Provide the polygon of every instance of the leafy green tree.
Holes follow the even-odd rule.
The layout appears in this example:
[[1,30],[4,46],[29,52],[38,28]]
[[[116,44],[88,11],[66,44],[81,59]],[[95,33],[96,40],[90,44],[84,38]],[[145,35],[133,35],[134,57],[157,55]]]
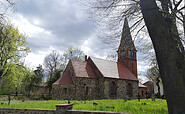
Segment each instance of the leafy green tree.
[[36,69],[35,71],[34,69],[35,77],[36,75],[35,79],[36,77],[35,81],[37,82],[34,82],[38,85],[42,83],[43,81],[43,77],[44,77],[43,73],[44,71],[42,67],[43,66],[39,64],[38,68],[37,66]]
[[23,64],[21,65],[20,65],[13,64],[9,65],[9,72],[6,73],[6,77],[5,75],[0,81],[0,93],[2,94],[6,94],[15,93],[16,91],[16,89],[17,87],[17,91],[21,92],[23,90],[21,90],[22,88],[21,87],[22,81],[24,78],[25,77],[24,72]]
[[25,75],[24,73],[25,76],[23,80],[23,82],[24,88],[27,93],[26,93],[29,97],[31,93],[33,90],[34,92],[35,86],[36,86],[38,82],[38,78],[35,74],[34,71],[27,67],[25,67]]
[[2,24],[1,22],[0,27],[0,78],[1,78],[8,73],[10,66],[10,65],[15,64],[19,65],[20,63],[21,65],[21,59],[27,55],[27,54],[30,50],[27,44],[26,36],[20,33],[19,34],[19,30],[11,24],[5,23],[7,24]]

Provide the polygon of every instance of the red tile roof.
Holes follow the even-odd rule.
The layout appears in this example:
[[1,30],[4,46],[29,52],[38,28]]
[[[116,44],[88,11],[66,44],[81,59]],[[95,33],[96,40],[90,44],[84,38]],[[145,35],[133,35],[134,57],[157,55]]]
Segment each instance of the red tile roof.
[[[88,57],[91,58],[87,60],[92,60],[92,61],[96,66],[100,72],[101,72],[104,77],[109,78],[113,78],[122,79],[138,81],[138,80],[130,70],[121,63],[107,60],[95,58],[93,57]],[[97,78],[94,72],[91,67],[88,63],[87,61],[71,60],[70,60],[75,73],[74,76],[76,77],[93,78]],[[72,85],[74,84],[73,80],[71,76],[70,71],[66,71],[54,84]]]
[[96,78],[96,76],[94,72],[91,68],[90,65],[87,64],[87,61],[72,60],[71,61],[72,65],[74,69],[75,75],[77,77],[83,77],[92,78]]
[[117,62],[117,65],[119,74],[119,78],[122,79],[133,80],[138,81],[138,80],[134,74],[125,66],[121,63],[119,62]]
[[56,84],[67,85],[74,85],[74,83],[70,73],[70,71],[66,71],[55,83],[52,84]]

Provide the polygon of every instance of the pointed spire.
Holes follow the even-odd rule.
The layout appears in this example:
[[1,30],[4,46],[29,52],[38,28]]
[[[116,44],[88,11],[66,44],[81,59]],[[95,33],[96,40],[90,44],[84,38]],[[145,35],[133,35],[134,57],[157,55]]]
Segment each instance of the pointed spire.
[[120,41],[121,45],[123,43],[125,48],[126,48],[129,49],[127,48],[133,49],[134,47],[132,43],[132,39],[129,26],[128,23],[128,22],[127,18],[125,18],[123,27],[122,31],[121,42]]

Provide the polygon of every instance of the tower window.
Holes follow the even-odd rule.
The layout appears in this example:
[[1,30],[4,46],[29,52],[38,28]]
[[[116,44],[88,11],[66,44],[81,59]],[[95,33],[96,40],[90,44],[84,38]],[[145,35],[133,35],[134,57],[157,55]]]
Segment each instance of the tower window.
[[126,56],[126,54],[124,50],[121,52],[121,59],[125,58]]
[[130,51],[130,57],[133,58],[134,58],[134,52],[132,51]]

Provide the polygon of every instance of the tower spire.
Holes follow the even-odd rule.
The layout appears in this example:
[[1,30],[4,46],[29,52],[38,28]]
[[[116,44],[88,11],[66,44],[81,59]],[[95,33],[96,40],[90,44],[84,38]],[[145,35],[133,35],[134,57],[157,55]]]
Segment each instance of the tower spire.
[[136,51],[134,44],[132,40],[130,29],[129,27],[127,18],[125,18],[123,27],[122,32],[122,34],[120,43],[117,53],[118,51],[118,62],[120,62],[128,68],[136,77],[137,79],[137,66]]
[[128,49],[128,48],[132,50],[135,48],[134,44],[133,44],[131,35],[130,30],[128,23],[128,22],[127,18],[125,18],[123,27],[122,32],[121,40],[120,44],[124,44],[124,48]]

